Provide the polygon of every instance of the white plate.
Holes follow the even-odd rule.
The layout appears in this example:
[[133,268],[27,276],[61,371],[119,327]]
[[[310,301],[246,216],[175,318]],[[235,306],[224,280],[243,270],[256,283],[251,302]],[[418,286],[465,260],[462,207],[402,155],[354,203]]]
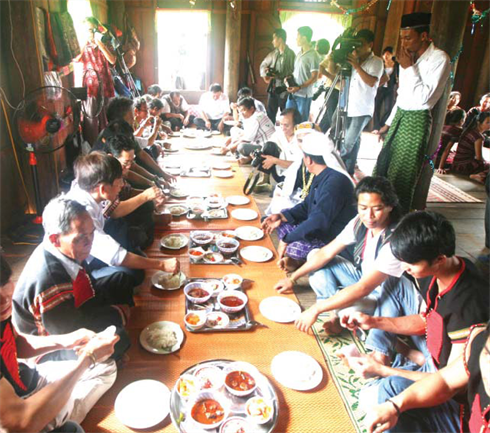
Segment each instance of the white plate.
[[170,288],[165,287],[159,283],[159,279],[162,274],[169,274],[167,273],[162,271],[158,271],[151,277],[151,281],[152,285],[156,287],[158,289],[168,291],[178,290],[179,289],[186,283],[187,279],[186,275],[182,272],[179,273],[179,277],[180,281],[179,286]]
[[210,133],[213,135],[219,135],[222,133],[220,131],[216,131],[214,130]]
[[170,190],[170,194],[172,197],[179,198],[184,198],[188,197],[189,194],[186,192],[182,190],[176,189],[172,189]]
[[[227,327],[230,321],[229,317],[226,313],[222,312],[212,312],[207,314],[206,321],[207,326],[214,329],[222,329]],[[215,321],[219,318],[220,319],[219,324],[215,326],[211,326],[209,322],[209,320]]]
[[299,318],[301,311],[300,305],[288,298],[277,296],[274,296],[263,299],[258,307],[263,316],[272,321],[280,323],[287,323],[292,322]]
[[249,198],[245,196],[238,195],[236,196],[230,196],[226,198],[227,203],[231,205],[244,205],[250,203],[250,199]]
[[117,418],[125,425],[131,428],[138,429],[145,429],[155,426],[166,418],[170,410],[170,391],[167,386],[160,382],[155,380],[146,379],[134,382],[126,386],[118,395],[115,402],[115,413]]
[[241,249],[240,253],[242,257],[249,261],[261,263],[261,262],[265,262],[269,260],[273,257],[273,252],[267,248],[260,246],[248,246]]
[[[169,354],[179,350],[184,338],[184,334],[182,330],[178,324],[173,322],[167,321],[162,321],[158,322],[155,322],[146,327],[140,334],[139,340],[142,346],[148,351],[155,354]],[[160,347],[154,347],[148,340],[151,331],[157,329],[161,329],[159,330],[168,329],[174,331],[177,339],[177,343],[169,350],[165,350]]]
[[251,209],[236,209],[231,212],[231,216],[236,219],[238,220],[242,220],[247,221],[256,219],[258,216],[258,214],[255,210]]
[[[171,215],[177,217],[184,215],[188,212],[188,208],[186,206],[178,204],[174,204],[176,205],[172,205],[168,206],[168,211],[170,214]],[[182,211],[178,213],[173,213],[171,212],[172,208],[182,208]]]
[[257,227],[251,226],[243,226],[236,229],[235,230],[236,235],[239,239],[247,241],[254,241],[263,238],[264,234],[263,230]]
[[[189,240],[185,235],[179,234],[169,234],[169,235],[162,237],[160,242],[162,247],[169,249],[176,250],[178,250],[187,246]],[[171,246],[166,244],[166,242],[171,238],[179,238],[180,242],[179,246]]]
[[213,173],[215,177],[222,178],[229,178],[233,177],[233,172],[229,170],[225,170],[227,171],[216,171]]
[[187,143],[183,146],[186,148],[192,150],[204,150],[208,149],[212,147],[211,143]]
[[212,168],[216,170],[227,170],[231,168],[231,164],[223,162],[217,162],[213,164]]
[[284,386],[295,390],[304,391],[313,389],[319,385],[323,378],[323,371],[319,363],[312,357],[304,353],[297,351],[287,351],[279,354],[274,357],[271,364],[271,371],[275,379]]
[[237,122],[234,120],[226,120],[222,122],[225,124],[223,125],[231,126],[235,126]]
[[221,147],[217,147],[216,149],[216,147],[212,149],[211,153],[214,155],[224,156],[226,156],[221,153]]

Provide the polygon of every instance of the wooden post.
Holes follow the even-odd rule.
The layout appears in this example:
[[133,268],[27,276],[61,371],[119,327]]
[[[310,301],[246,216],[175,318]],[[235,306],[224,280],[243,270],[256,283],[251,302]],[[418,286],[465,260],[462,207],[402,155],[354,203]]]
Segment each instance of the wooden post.
[[230,1],[227,0],[225,41],[224,82],[223,90],[229,96],[230,100],[234,100],[238,91],[240,58],[240,46],[242,7],[242,0],[233,0],[234,8],[232,8]]
[[388,46],[393,46],[395,54],[399,37],[401,18],[404,12],[404,2],[394,0],[391,4],[388,14],[386,24],[383,42],[381,50]]
[[481,96],[489,91],[489,80],[488,78],[490,74],[490,48],[488,43],[486,46],[479,78],[477,84],[474,101],[473,100],[473,105],[478,105]]
[[[451,1],[436,1],[433,3],[431,24],[431,36],[434,42],[435,46],[445,51],[451,59],[458,53],[461,47],[468,16],[469,6],[467,1],[457,0]],[[432,111],[432,129],[426,155],[432,155],[436,150],[438,146],[445,118],[449,94],[451,90],[451,80],[449,79],[444,93]],[[415,192],[413,205],[415,209],[424,209],[425,207],[433,171],[429,164],[426,164],[423,169],[417,186]],[[457,61],[451,67],[454,75],[457,65]]]

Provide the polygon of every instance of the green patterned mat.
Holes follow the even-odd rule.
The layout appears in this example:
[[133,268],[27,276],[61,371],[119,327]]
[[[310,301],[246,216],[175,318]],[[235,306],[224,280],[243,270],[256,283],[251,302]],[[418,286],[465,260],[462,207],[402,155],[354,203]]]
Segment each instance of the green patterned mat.
[[356,429],[356,433],[366,433],[367,429],[364,423],[366,413],[359,408],[358,396],[360,391],[368,381],[356,375],[354,371],[344,364],[344,363],[336,354],[344,347],[353,344],[355,344],[361,353],[365,353],[364,345],[349,331],[345,330],[339,335],[335,336],[330,336],[325,333],[322,326],[326,318],[328,318],[328,313],[323,313],[317,320],[312,329],[326,361],[331,377],[335,384],[344,403],[344,405]]

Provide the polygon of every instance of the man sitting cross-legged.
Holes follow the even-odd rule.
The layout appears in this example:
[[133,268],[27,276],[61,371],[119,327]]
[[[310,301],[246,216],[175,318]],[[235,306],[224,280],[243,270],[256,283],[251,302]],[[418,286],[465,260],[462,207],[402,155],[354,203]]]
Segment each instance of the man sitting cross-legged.
[[[415,290],[407,279],[398,280],[403,272],[400,261],[395,258],[391,252],[389,244],[390,237],[401,215],[397,197],[390,182],[383,177],[366,177],[360,181],[355,190],[358,214],[334,240],[317,252],[312,252],[303,266],[291,274],[289,278],[279,281],[274,288],[281,293],[292,290],[294,283],[300,278],[309,274],[309,284],[316,293],[318,301],[316,305],[303,314],[303,321],[310,316],[316,318],[321,312],[331,310],[330,304],[337,299],[336,294],[343,289],[356,294],[352,299],[346,298],[340,307],[352,307],[372,314],[377,302],[383,302],[383,290],[390,290],[395,284],[403,284],[410,290]],[[341,331],[339,320],[335,313],[324,325],[328,333],[336,333]],[[350,246],[354,246],[354,261],[352,262],[339,255]]]
[[[117,371],[115,361],[108,358],[114,353],[114,346],[119,337],[108,330],[98,334],[86,329],[79,329],[63,335],[37,336],[19,332],[12,324],[11,317],[14,284],[11,279],[11,269],[4,257],[0,257],[0,393],[2,400],[0,407],[0,429],[5,432],[84,432],[79,425],[97,401],[115,382]],[[37,357],[58,349],[76,349],[79,358],[73,361],[56,361],[39,364],[34,368],[19,360]]]
[[[84,205],[94,221],[95,231],[93,247],[90,253],[96,260],[92,260],[89,264],[89,268],[96,278],[108,275],[114,272],[124,271],[133,277],[135,286],[141,284],[144,278],[144,269],[156,269],[173,273],[178,272],[180,263],[174,258],[163,260],[151,259],[130,252],[126,249],[116,240],[104,232],[105,219],[103,213],[104,209],[103,201],[115,202],[123,185],[123,174],[121,165],[117,159],[112,156],[99,152],[93,152],[88,155],[80,157],[75,161],[74,168],[76,177],[68,194],[68,198],[75,200]],[[123,238],[122,243],[127,242]]]
[[[129,338],[124,329],[129,313],[129,306],[133,305],[133,280],[125,273],[119,272],[103,278],[95,279],[85,270],[86,262],[91,250],[94,236],[94,225],[89,214],[81,204],[60,196],[50,201],[43,212],[43,225],[45,232],[45,237],[41,245],[37,247],[27,262],[17,284],[13,299],[14,314],[13,321],[19,331],[27,334],[50,335],[69,333],[81,328],[87,328],[98,333],[111,325],[115,326],[121,339],[117,344],[114,358],[119,359],[130,346]],[[47,355],[51,359],[73,359],[74,355],[73,351],[58,351]]]
[[[365,344],[373,353],[358,360],[359,370],[365,375],[376,375],[384,378],[379,381],[378,394],[378,402],[382,403],[405,389],[412,383],[422,378],[428,373],[444,367],[463,354],[465,341],[472,325],[487,321],[489,317],[488,307],[489,303],[488,283],[469,260],[455,256],[455,234],[454,229],[447,219],[440,214],[429,212],[417,212],[408,215],[402,220],[391,237],[391,248],[395,257],[402,261],[404,270],[417,280],[426,303],[425,311],[421,314],[419,310],[410,308],[414,303],[411,299],[410,292],[402,293],[396,287],[378,308],[374,317],[358,312],[354,312],[342,318],[342,323],[351,328],[371,329]],[[427,349],[425,363],[421,366],[415,366],[400,354],[394,354],[396,334],[414,336],[425,336]],[[457,404],[448,404],[446,420],[451,421],[451,417],[457,418]],[[449,428],[441,431],[455,431]],[[394,355],[394,362],[390,364]]]
[[282,270],[294,270],[304,263],[308,254],[312,249],[321,247],[333,240],[344,228],[349,221],[355,216],[354,197],[354,190],[352,182],[340,165],[334,166],[333,163],[340,164],[334,154],[333,145],[324,134],[312,132],[305,136],[300,145],[303,155],[303,161],[308,171],[315,176],[310,177],[311,185],[310,192],[304,201],[289,209],[277,214],[273,214],[266,218],[262,225],[268,235],[277,229],[280,240],[278,251],[279,260],[278,265]]

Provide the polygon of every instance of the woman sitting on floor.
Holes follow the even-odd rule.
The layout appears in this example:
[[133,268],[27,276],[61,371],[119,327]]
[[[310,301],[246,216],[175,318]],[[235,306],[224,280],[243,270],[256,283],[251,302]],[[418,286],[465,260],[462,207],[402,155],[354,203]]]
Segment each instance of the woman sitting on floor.
[[464,110],[457,108],[447,112],[445,119],[445,124],[443,128],[439,146],[436,152],[435,166],[438,174],[446,174],[447,171],[445,166],[451,163],[447,161],[451,149],[456,142],[458,142],[462,132],[462,126],[465,120],[466,114]]
[[474,180],[484,183],[487,175],[489,166],[488,162],[484,161],[482,154],[483,140],[483,132],[490,129],[490,112],[481,112],[476,118],[476,122],[472,124],[463,132],[459,141],[457,150],[452,165],[452,171],[459,174],[469,175]]

